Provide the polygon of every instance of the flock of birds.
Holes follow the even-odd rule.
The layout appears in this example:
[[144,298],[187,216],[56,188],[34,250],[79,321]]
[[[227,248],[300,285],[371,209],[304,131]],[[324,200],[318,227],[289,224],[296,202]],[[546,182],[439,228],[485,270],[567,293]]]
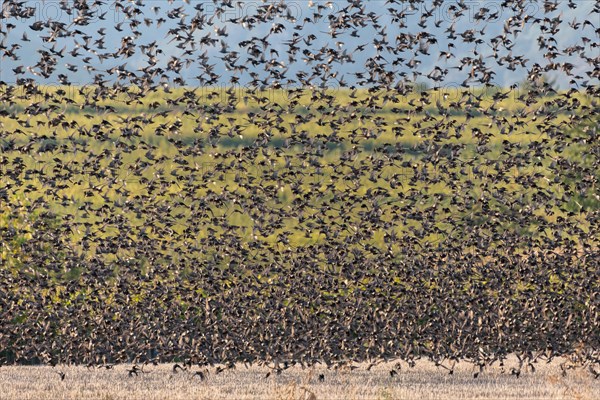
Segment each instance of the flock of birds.
[[[14,83],[0,82],[0,362],[80,363],[106,369],[119,362],[134,362],[129,374],[133,379],[150,363],[175,362],[173,372],[185,370],[204,380],[209,364],[217,373],[240,364],[266,364],[278,375],[291,366],[321,363],[333,368],[398,359],[391,376],[423,357],[452,372],[457,361],[471,361],[476,376],[515,353],[521,363],[506,373],[535,370],[535,363],[565,356],[562,371],[583,366],[597,378],[600,374],[599,155],[600,2],[503,0],[486,9],[486,2],[386,1],[373,6],[361,1],[308,2],[300,16],[288,1],[265,1],[248,8],[240,1],[144,3],[140,0],[107,2],[79,0],[56,3],[69,21],[39,18],[29,1],[2,1],[0,57]],[[494,77],[507,72],[524,75],[527,87],[493,88]],[[535,32],[528,54],[518,54],[524,33]],[[458,82],[454,99],[442,94],[450,82]],[[75,86],[73,77],[85,71],[90,83]],[[418,91],[415,82],[429,81],[434,87]],[[546,79],[554,73],[561,81],[561,90]],[[30,42],[41,44],[36,52],[25,52]],[[153,35],[166,28],[166,39]]]

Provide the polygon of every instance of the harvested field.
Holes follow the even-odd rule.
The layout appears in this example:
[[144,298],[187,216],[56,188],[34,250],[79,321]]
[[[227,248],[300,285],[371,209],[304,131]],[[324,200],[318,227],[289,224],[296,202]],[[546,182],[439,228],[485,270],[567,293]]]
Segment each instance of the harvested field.
[[[42,399],[142,399],[146,400],[161,399],[177,400],[192,399],[234,399],[238,400],[261,399],[339,399],[344,400],[403,399],[600,399],[600,382],[588,370],[580,368],[569,370],[566,376],[562,375],[559,359],[551,363],[541,362],[535,364],[536,373],[524,372],[517,378],[509,371],[518,365],[513,357],[504,367],[505,374],[497,364],[489,368],[475,379],[473,367],[467,363],[458,363],[453,374],[449,375],[446,369],[424,361],[418,361],[413,369],[403,362],[398,375],[389,376],[396,363],[379,364],[366,372],[366,363],[354,370],[328,370],[323,367],[309,368],[292,367],[280,375],[265,376],[270,370],[266,367],[252,367],[247,369],[242,366],[216,374],[212,368],[203,381],[193,372],[205,370],[194,368],[190,371],[172,372],[173,364],[163,364],[144,367],[145,373],[129,377],[128,372],[133,365],[123,364],[117,365],[110,369],[100,368],[89,369],[82,366],[51,367],[47,366],[13,366],[0,368],[0,381],[3,388],[0,398],[25,400]],[[65,372],[65,379],[61,380],[59,372]],[[318,380],[321,373],[325,381]]]

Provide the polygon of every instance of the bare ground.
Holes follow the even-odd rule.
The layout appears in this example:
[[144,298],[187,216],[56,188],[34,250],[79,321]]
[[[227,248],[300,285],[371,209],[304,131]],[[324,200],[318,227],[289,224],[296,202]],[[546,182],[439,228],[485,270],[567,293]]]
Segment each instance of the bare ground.
[[[379,364],[367,372],[364,365],[354,370],[330,370],[320,367],[305,369],[293,367],[278,375],[265,376],[270,370],[265,367],[252,367],[247,369],[243,366],[216,374],[214,367],[203,381],[192,373],[201,369],[172,373],[172,364],[145,367],[147,372],[131,377],[127,374],[132,365],[118,365],[111,369],[91,369],[81,366],[13,366],[0,368],[0,399],[38,400],[43,399],[98,399],[102,400],[135,399],[152,400],[157,399],[229,399],[236,400],[259,399],[296,400],[341,399],[345,400],[406,399],[551,399],[600,399],[600,381],[585,369],[570,370],[566,377],[562,376],[558,360],[551,363],[539,362],[535,364],[536,373],[522,371],[519,379],[510,374],[510,369],[517,365],[512,360],[503,367],[506,372],[502,374],[497,364],[475,379],[472,365],[465,363],[456,364],[454,375],[449,375],[448,371],[429,362],[421,361],[412,369],[404,362],[399,375],[389,376],[395,363]],[[66,374],[62,381],[59,372]],[[325,381],[318,380],[321,373]]]

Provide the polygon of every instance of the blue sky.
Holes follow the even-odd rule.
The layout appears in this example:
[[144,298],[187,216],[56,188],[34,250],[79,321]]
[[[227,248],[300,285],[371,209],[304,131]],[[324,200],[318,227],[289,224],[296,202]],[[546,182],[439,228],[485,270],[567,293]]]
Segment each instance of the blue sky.
[[[268,37],[269,46],[264,49],[265,57],[281,63],[288,79],[295,81],[297,72],[310,70],[316,64],[303,61],[302,51],[306,49],[314,53],[321,48],[331,48],[353,54],[354,63],[332,63],[331,68],[338,76],[327,81],[327,86],[338,87],[340,78],[349,85],[359,85],[361,80],[353,74],[365,72],[367,60],[378,54],[373,41],[382,39],[370,22],[364,27],[339,32],[332,38],[328,16],[340,17],[340,11],[349,4],[345,1],[286,1],[286,13],[295,18],[295,23],[279,15],[265,23],[258,23],[252,28],[240,26],[230,20],[256,13],[257,7],[279,3],[258,1],[232,2],[232,7],[217,15],[212,1],[177,1],[148,1],[120,2],[125,6],[135,6],[143,13],[136,18],[141,22],[137,29],[143,34],[134,41],[139,47],[155,41],[163,53],[156,65],[164,68],[172,57],[184,61],[188,57],[191,63],[181,70],[181,76],[189,86],[198,84],[194,77],[198,75],[197,56],[205,52],[216,73],[222,76],[218,84],[226,85],[235,73],[225,69],[221,51],[223,39],[229,50],[239,51],[240,64],[249,59],[247,52],[237,44],[255,37],[264,37],[275,24],[282,24],[285,29]],[[459,19],[452,18],[452,7],[457,5],[456,1],[445,2],[422,27],[418,25],[423,14],[431,11],[434,5],[429,0],[411,7],[409,3],[391,4],[385,1],[365,1],[365,13],[373,12],[380,17],[376,20],[383,28],[389,43],[394,44],[399,34],[426,32],[438,41],[429,46],[429,55],[406,52],[396,55],[384,50],[380,52],[386,70],[393,71],[399,80],[404,72],[412,79],[412,70],[404,64],[414,58],[419,64],[417,70],[423,74],[416,79],[432,86],[437,83],[425,77],[438,67],[449,71],[441,85],[458,87],[464,80],[468,71],[455,69],[464,57],[483,58],[487,66],[495,72],[492,83],[499,86],[506,86],[523,81],[534,62],[546,66],[545,51],[538,48],[539,24],[528,22],[516,36],[508,35],[514,46],[511,50],[502,49],[497,52],[501,56],[522,56],[528,60],[525,67],[519,66],[513,71],[496,64],[489,42],[492,37],[501,35],[505,22],[516,15],[514,11],[500,6],[502,1],[464,1],[466,11]],[[35,11],[30,19],[2,18],[2,32],[10,23],[15,27],[0,37],[7,49],[18,43],[21,47],[14,50],[20,60],[5,57],[0,60],[0,80],[12,83],[17,79],[13,69],[20,65],[33,68],[40,58],[39,50],[52,48],[52,44],[43,42],[41,37],[49,36],[49,29],[38,31],[31,29],[34,22],[51,20],[65,22],[69,30],[78,29],[92,38],[89,52],[82,48],[82,35],[56,39],[54,50],[65,49],[65,56],[58,61],[56,70],[49,79],[37,77],[28,69],[20,77],[37,79],[40,83],[59,84],[58,74],[65,74],[74,85],[90,83],[94,74],[121,65],[130,72],[139,73],[138,69],[147,65],[138,48],[134,56],[100,61],[96,54],[114,52],[120,48],[122,36],[134,36],[126,16],[111,0],[94,7],[95,16],[102,15],[104,19],[94,18],[93,23],[79,28],[74,22],[77,18],[60,9],[60,1],[26,1]],[[588,18],[598,29],[600,25],[597,14],[591,14],[595,1],[578,1],[575,10],[569,7],[567,1],[560,1],[554,11],[545,14],[543,1],[525,2],[525,13],[535,18],[561,18],[560,32],[553,36],[559,50],[578,44],[585,46],[586,57],[599,57],[600,50],[590,46],[599,39],[590,25],[574,27]],[[186,55],[173,38],[179,22],[189,24],[200,6],[210,22],[195,31],[193,37],[198,46],[191,55]],[[301,41],[299,54],[293,62],[288,61],[285,42],[291,40],[295,31],[304,38],[313,33],[316,37],[308,46]],[[458,35],[473,28],[485,43],[465,43],[461,37],[453,41],[448,39],[446,31],[452,25]],[[575,73],[583,74],[593,68],[576,54],[558,56],[555,61],[573,63]],[[321,18],[316,22],[306,23],[301,31],[293,30],[294,25],[302,25],[304,18],[312,16],[319,6],[324,6]],[[220,41],[214,46],[199,46],[200,39],[207,35]],[[393,21],[389,8],[404,12],[403,24]],[[477,20],[476,15],[483,10],[496,17],[489,21]],[[93,44],[100,37],[98,30],[105,30],[104,50]],[[555,76],[562,88],[569,86],[567,76],[561,73]],[[80,59],[87,56],[96,71],[89,73]],[[247,67],[262,77],[267,77],[262,65]],[[456,56],[448,60],[438,59],[440,51],[449,51]],[[245,85],[251,80],[247,72],[239,74],[239,84]],[[171,19],[168,14],[179,7],[185,16]],[[79,46],[80,57],[73,57],[67,53]],[[217,37],[216,31],[224,29],[227,37]],[[154,21],[161,16],[166,20],[158,27]],[[405,59],[396,66],[391,65],[398,57]],[[144,17],[153,20],[149,27],[144,24]],[[582,42],[583,35],[591,39],[587,44]],[[30,41],[22,42],[24,32]],[[451,41],[455,44],[454,48],[447,47]],[[361,45],[361,51],[353,51]],[[583,75],[581,81],[589,79]]]

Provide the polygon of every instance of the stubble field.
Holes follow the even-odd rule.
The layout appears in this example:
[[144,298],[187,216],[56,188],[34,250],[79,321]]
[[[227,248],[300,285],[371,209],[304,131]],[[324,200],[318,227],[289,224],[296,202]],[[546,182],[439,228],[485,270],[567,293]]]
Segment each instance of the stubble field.
[[[280,375],[273,374],[265,378],[270,368],[254,366],[249,368],[242,366],[216,374],[212,368],[203,381],[194,372],[207,370],[197,368],[172,373],[173,364],[147,365],[138,376],[127,376],[132,364],[119,364],[110,369],[79,366],[52,367],[48,366],[30,366],[4,367],[0,370],[1,398],[26,400],[41,399],[142,399],[146,400],[223,399],[249,400],[253,399],[310,400],[325,399],[329,400],[422,399],[594,399],[600,398],[600,381],[584,369],[572,369],[564,377],[559,366],[565,359],[535,363],[535,374],[528,370],[517,378],[509,371],[518,364],[512,356],[504,364],[504,369],[497,364],[473,379],[474,367],[467,363],[457,363],[452,375],[444,368],[425,361],[417,361],[413,369],[403,362],[398,375],[390,376],[390,371],[396,367],[396,363],[383,363],[366,370],[367,364],[356,364],[359,368],[351,371],[347,369],[329,370],[320,366],[309,368],[291,367]],[[60,372],[65,374],[64,380],[60,379]],[[322,373],[324,381],[318,380]]]

